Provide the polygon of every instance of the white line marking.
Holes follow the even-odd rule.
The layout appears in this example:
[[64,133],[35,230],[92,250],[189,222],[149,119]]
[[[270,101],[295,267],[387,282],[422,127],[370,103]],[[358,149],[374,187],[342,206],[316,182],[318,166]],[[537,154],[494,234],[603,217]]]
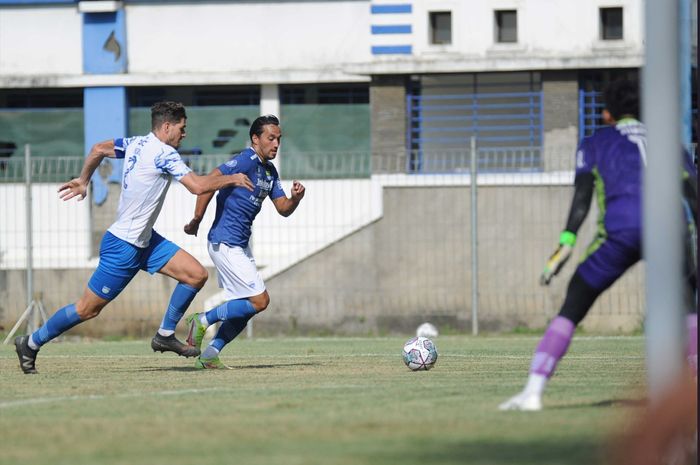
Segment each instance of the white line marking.
[[[67,396],[45,397],[22,399],[0,402],[0,409],[5,409],[32,405],[62,402],[94,400],[140,398],[147,397],[178,396],[203,393],[222,392],[232,392],[251,391],[260,392],[261,388],[258,386],[242,387],[231,387],[195,388],[190,389],[158,391],[152,392],[136,392],[113,395],[81,395]],[[353,384],[344,385],[335,384],[331,385],[319,386],[304,389],[315,389],[319,390],[334,389],[364,389],[368,386]],[[272,390],[281,388],[264,388],[261,390]]]

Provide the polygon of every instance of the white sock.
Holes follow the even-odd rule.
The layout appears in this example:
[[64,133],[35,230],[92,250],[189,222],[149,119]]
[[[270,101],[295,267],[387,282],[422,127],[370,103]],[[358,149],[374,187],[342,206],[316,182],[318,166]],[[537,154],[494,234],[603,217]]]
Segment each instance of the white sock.
[[200,358],[207,359],[214,358],[218,356],[219,352],[219,350],[214,347],[215,346],[210,345],[209,346],[208,345],[202,354],[201,354]]
[[535,394],[538,396],[542,396],[546,386],[548,379],[545,375],[535,373],[531,373],[528,378],[524,391],[530,394]]
[[201,323],[205,328],[209,326],[209,323],[206,317],[206,313],[202,313],[199,318],[199,319]]
[[167,337],[174,334],[176,332],[173,330],[168,330],[161,328],[158,329],[158,334],[163,335],[161,336]]
[[34,342],[33,337],[31,334],[30,337],[28,339],[28,345],[31,349],[36,351],[37,350],[39,349],[39,346]]

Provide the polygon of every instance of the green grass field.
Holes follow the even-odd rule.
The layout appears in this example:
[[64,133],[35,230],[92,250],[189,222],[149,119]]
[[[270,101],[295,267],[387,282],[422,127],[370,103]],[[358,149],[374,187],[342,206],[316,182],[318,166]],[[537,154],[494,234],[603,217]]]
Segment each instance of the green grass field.
[[644,379],[644,343],[641,337],[577,337],[548,388],[542,412],[498,412],[497,405],[522,387],[538,336],[507,336],[442,336],[435,339],[440,355],[436,367],[428,372],[409,372],[399,354],[405,338],[293,338],[238,340],[228,347],[221,359],[235,370],[197,372],[189,360],[170,354],[153,354],[147,341],[49,343],[41,352],[37,364],[40,375],[29,376],[21,374],[13,346],[0,346],[0,464],[265,464],[498,464],[603,464],[611,434],[620,433],[629,419],[640,413]]

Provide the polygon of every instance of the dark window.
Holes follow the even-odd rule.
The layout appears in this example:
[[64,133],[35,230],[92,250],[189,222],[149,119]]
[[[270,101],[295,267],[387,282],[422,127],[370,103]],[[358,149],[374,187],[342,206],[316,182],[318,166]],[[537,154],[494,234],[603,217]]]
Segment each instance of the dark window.
[[600,38],[603,40],[619,40],[623,39],[623,9],[619,6],[614,8],[600,8]]
[[257,86],[251,87],[228,88],[224,87],[220,88],[215,87],[209,88],[197,89],[194,91],[193,104],[197,106],[224,106],[247,105],[259,105],[260,97],[260,88]]
[[150,107],[157,102],[167,100],[165,88],[160,87],[147,87],[143,88],[130,88],[128,92],[129,103],[131,107]]
[[495,12],[496,30],[496,41],[500,43],[513,43],[517,42],[517,10],[500,10]]
[[451,12],[447,11],[440,12],[429,12],[430,28],[430,44],[451,44]]
[[282,104],[365,104],[369,103],[369,87],[365,84],[346,84],[344,85],[286,85],[280,86],[280,100]]
[[354,86],[352,87],[320,87],[318,93],[318,103],[322,104],[345,103],[369,103],[369,90],[368,86],[364,86],[358,87]]
[[13,108],[83,108],[83,93],[82,89],[13,89],[0,91],[0,107]]
[[180,102],[187,106],[225,106],[248,105],[259,105],[260,97],[260,86],[190,86],[174,87],[134,87],[129,89],[129,103],[131,107],[149,107],[159,101],[169,100]]
[[301,87],[291,86],[281,86],[280,91],[280,102],[284,104],[302,104],[306,102],[305,94],[306,96],[305,88]]

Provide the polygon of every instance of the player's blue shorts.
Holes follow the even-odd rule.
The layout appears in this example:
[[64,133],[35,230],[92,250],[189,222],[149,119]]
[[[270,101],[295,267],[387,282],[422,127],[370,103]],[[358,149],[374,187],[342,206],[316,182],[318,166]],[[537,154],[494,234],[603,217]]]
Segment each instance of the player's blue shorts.
[[145,248],[139,248],[115,236],[108,231],[104,235],[101,242],[99,264],[88,283],[88,287],[97,295],[108,300],[114,299],[127,285],[139,270],[144,270],[152,274],[158,272],[177,252],[180,248],[175,244],[164,238],[153,229],[149,246]]
[[606,237],[597,237],[589,247],[585,257],[578,267],[577,271],[587,284],[601,292],[609,287],[633,265],[641,259],[641,231],[637,229],[631,229],[611,233]]

